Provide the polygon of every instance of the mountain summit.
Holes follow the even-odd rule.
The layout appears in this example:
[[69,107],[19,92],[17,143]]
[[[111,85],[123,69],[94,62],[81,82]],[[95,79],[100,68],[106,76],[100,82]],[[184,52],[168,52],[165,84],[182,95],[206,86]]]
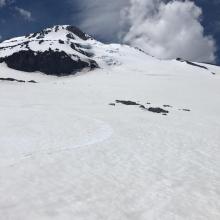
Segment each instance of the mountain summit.
[[84,33],[76,27],[67,25],[60,26],[56,26],[42,30],[42,31],[25,36],[19,37],[4,41],[0,45],[0,62],[4,62],[11,68],[22,71],[31,72],[39,71],[49,75],[55,75],[59,76],[72,74],[85,68],[92,69],[97,68],[98,64],[92,59],[93,54],[89,51],[90,47],[88,41],[94,41],[90,36]]

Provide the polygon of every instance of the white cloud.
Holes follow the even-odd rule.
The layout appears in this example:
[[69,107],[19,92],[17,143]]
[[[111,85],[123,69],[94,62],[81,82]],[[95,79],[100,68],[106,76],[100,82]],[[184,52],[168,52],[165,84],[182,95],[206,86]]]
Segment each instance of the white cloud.
[[[180,57],[194,61],[214,62],[216,48],[214,39],[210,36],[205,36],[204,32],[204,28],[201,24],[202,11],[193,1],[185,0],[119,0],[115,1],[97,0],[68,0],[72,5],[75,10],[75,5],[79,6],[73,16],[73,22],[77,20],[81,29],[106,41],[124,43],[139,47],[143,49],[150,54],[160,58],[173,58]],[[219,2],[220,0],[215,0],[215,2]]]
[[123,42],[139,47],[150,54],[160,58],[173,58],[180,57],[194,61],[213,62],[215,61],[215,42],[211,36],[204,36],[204,29],[200,22],[200,18],[202,14],[202,10],[193,3],[194,2],[176,0],[165,3],[159,0],[130,0],[130,5],[121,11],[123,32],[121,38]]
[[32,21],[33,20],[32,15],[32,13],[31,12],[24,9],[23,8],[15,7],[15,9],[24,19],[28,21]]

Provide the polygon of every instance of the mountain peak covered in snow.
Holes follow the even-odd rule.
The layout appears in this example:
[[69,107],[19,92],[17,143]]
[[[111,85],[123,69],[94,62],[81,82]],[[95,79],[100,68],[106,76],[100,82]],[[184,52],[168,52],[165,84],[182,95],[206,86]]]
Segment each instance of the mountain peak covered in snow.
[[33,39],[47,39],[56,40],[54,39],[61,40],[66,40],[70,39],[79,40],[86,40],[91,39],[91,36],[88,35],[83,32],[78,28],[74,26],[70,25],[55,25],[55,26],[48,28],[43,29],[42,31],[30,34],[26,36],[26,38]]
[[[3,41],[0,45],[0,63],[6,63],[9,68],[25,72],[40,72],[49,75],[62,76],[74,74],[84,70],[89,71],[98,68],[105,68],[108,66],[117,66],[121,64],[127,65],[132,69],[135,63],[144,63],[143,64],[154,62],[158,65],[162,61],[145,53],[143,50],[126,45],[114,44],[105,44],[96,40],[76,27],[69,25],[57,25],[50,28],[47,28],[35,33],[24,36],[18,37]],[[208,67],[178,58],[178,59],[172,62],[184,63],[189,66],[190,65],[198,68],[202,68],[208,70]],[[164,61],[166,65],[170,65],[169,61]]]
[[88,35],[84,33],[79,29],[73,26],[67,25],[58,25],[50,28],[47,28],[39,32],[33,33],[26,36],[19,37],[10,39],[5,41],[0,44],[0,62],[5,62],[10,68],[14,69],[28,72],[32,72],[39,71],[49,75],[69,75],[86,68],[89,69],[93,69],[99,67],[95,60],[92,59],[93,54],[89,50],[91,49],[87,41],[93,41],[93,39]]

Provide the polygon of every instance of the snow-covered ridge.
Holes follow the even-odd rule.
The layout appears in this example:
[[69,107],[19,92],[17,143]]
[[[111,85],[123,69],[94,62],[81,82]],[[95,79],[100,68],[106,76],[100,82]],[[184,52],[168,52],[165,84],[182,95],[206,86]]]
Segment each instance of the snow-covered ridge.
[[201,68],[214,74],[216,72],[208,68],[213,69],[212,66],[204,64],[198,64],[180,59],[171,61],[159,60],[147,54],[140,49],[131,47],[126,45],[114,44],[104,44],[94,39],[77,28],[69,25],[56,25],[56,26],[42,30],[42,31],[30,34],[26,36],[18,37],[3,41],[0,45],[0,63],[5,62],[9,68],[26,72],[36,72],[36,71],[52,75],[60,76],[74,74],[83,70],[91,70],[97,68],[107,69],[111,66],[118,66],[122,64],[130,66],[133,68],[135,63],[148,64],[149,68],[153,63],[153,66],[159,66],[162,62],[162,66],[174,65],[182,66],[182,64],[196,68]]

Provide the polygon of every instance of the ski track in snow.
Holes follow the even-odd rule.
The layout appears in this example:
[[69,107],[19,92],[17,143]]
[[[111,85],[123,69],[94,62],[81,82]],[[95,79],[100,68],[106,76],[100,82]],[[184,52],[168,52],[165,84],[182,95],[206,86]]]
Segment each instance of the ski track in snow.
[[[5,159],[4,167],[7,163],[9,166],[25,159],[29,159],[42,154],[50,154],[48,155],[59,153],[62,151],[70,151],[78,148],[90,146],[102,142],[111,137],[113,130],[109,125],[102,121],[88,116],[65,112],[59,112],[59,110],[54,107],[52,108],[48,106],[37,104],[39,105],[26,105],[16,109],[16,113],[8,111],[8,115],[1,115],[0,118],[1,122],[0,127],[0,131],[3,131],[9,135],[0,135],[0,145],[1,152],[0,159],[3,163]],[[13,126],[9,126],[11,122]],[[13,158],[13,162],[11,162],[11,158]]]

